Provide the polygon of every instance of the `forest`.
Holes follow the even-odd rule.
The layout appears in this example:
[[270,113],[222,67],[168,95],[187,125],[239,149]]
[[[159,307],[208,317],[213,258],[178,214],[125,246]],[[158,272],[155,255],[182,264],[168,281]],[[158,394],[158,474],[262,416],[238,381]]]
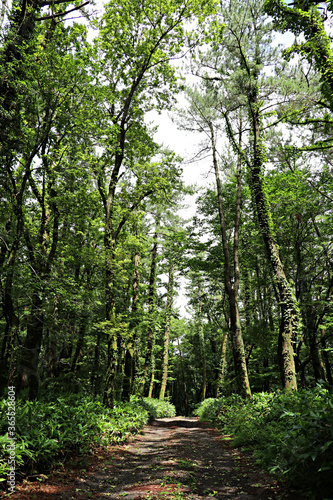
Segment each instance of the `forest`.
[[[0,56],[0,269],[0,429],[0,472],[7,475],[9,394],[16,398],[17,469],[42,470],[51,456],[65,455],[64,427],[75,417],[83,429],[91,417],[104,438],[125,437],[150,416],[197,415],[229,430],[241,444],[271,443],[270,449],[262,452],[262,462],[274,471],[293,475],[302,482],[310,473],[316,486],[327,484],[333,465],[333,260],[333,180],[333,84],[332,11],[331,2],[268,0],[113,0],[97,8],[91,1],[37,0],[2,0]],[[172,116],[174,130],[187,131],[194,152],[192,158],[181,157],[156,139],[156,126],[150,119],[151,111]],[[182,174],[195,164],[210,169],[204,186],[186,185]],[[68,447],[90,449],[74,426],[68,430]],[[180,215],[188,199],[195,204],[195,215],[187,220]],[[112,434],[104,421],[111,416],[123,429]],[[67,421],[46,429],[52,414]],[[285,447],[283,451],[271,441],[278,433]],[[187,307],[185,316],[176,303],[179,295]],[[266,434],[253,426],[266,422]],[[103,415],[103,424],[96,422],[96,414]],[[274,445],[279,459],[272,458]]]

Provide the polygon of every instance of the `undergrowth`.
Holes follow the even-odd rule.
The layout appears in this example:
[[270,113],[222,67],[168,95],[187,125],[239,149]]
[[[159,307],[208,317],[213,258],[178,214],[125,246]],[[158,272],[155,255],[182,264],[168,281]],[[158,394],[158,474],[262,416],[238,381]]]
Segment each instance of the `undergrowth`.
[[[170,416],[174,409],[170,404],[144,398],[137,398],[128,403],[116,402],[114,409],[108,409],[100,402],[93,400],[91,396],[69,395],[58,398],[54,401],[16,401],[16,410],[15,435],[16,439],[15,456],[16,474],[21,475],[30,475],[47,472],[53,466],[74,454],[87,454],[95,447],[121,443],[125,441],[152,418],[164,416]],[[0,481],[6,481],[8,470],[9,445],[7,412],[8,408],[7,400],[0,400]]]
[[176,417],[176,411],[175,406],[167,401],[161,401],[157,399],[149,398],[140,398],[132,397],[131,402],[139,404],[145,408],[149,413],[152,418],[163,418],[163,417],[167,418]]
[[218,427],[222,428],[224,432],[231,435],[235,446],[249,446],[253,447],[258,464],[267,468],[271,471],[287,477],[291,484],[308,492],[315,498],[327,498],[333,490],[333,396],[327,388],[319,385],[314,389],[288,393],[280,392],[272,394],[262,393],[253,395],[252,399],[245,403],[239,396],[224,397],[217,399],[208,399],[199,406],[195,413],[203,420],[211,421]]

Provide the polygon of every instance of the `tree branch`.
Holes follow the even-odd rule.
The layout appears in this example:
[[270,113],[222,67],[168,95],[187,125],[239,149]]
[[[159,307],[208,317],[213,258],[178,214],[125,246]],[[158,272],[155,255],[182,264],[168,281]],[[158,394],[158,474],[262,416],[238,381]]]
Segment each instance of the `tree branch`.
[[[62,17],[72,12],[80,9],[90,3],[90,1],[89,0],[76,7],[67,11],[64,11],[59,13],[41,17],[39,18],[34,19],[37,21],[38,21],[50,19],[54,19],[60,17]],[[58,2],[61,3],[63,2]]]

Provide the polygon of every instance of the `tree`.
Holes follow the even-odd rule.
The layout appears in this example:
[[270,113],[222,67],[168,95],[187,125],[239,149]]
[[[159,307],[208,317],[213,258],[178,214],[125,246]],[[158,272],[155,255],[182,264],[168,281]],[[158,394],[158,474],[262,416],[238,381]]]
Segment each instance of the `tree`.
[[[13,4],[9,16],[9,25],[3,34],[2,45],[0,52],[1,69],[0,78],[0,138],[2,155],[7,155],[7,148],[20,151],[20,138],[24,127],[21,112],[29,106],[29,100],[34,96],[33,88],[26,84],[29,80],[30,68],[35,65],[39,52],[48,49],[57,25],[56,19],[65,17],[67,13],[83,8],[89,1],[76,5],[72,9],[59,11],[63,4],[69,5],[65,0],[50,1],[46,0],[15,0]],[[46,24],[46,35],[41,46],[38,40],[39,21],[52,20]],[[40,17],[41,10],[45,7],[51,7],[52,12]]]
[[[122,168],[130,168],[132,161],[148,164],[146,159],[157,153],[156,147],[150,139],[143,121],[144,112],[151,108],[153,102],[157,109],[167,106],[170,101],[170,91],[175,91],[177,87],[174,68],[169,64],[170,59],[178,55],[185,43],[184,22],[199,14],[199,3],[167,2],[163,5],[134,1],[129,3],[119,2],[108,4],[100,26],[100,36],[98,44],[101,55],[99,66],[105,82],[101,103],[106,120],[103,135],[105,137],[104,152],[98,160],[98,165],[95,169],[105,214],[106,298],[106,318],[112,328],[115,323],[115,308],[113,287],[115,242],[120,231],[128,218],[126,213],[119,225],[115,227],[114,215],[116,192],[120,180]],[[112,332],[109,344],[109,365],[104,400],[109,406],[113,406],[113,382],[116,359],[116,340]],[[136,209],[141,201],[155,191],[165,187],[160,176],[161,187],[155,177],[154,188],[150,182],[131,206],[131,210]],[[141,148],[140,160],[133,155],[133,143]],[[200,15],[209,12],[210,6],[209,3],[200,6]]]
[[170,331],[170,326],[172,310],[173,303],[174,285],[174,277],[175,267],[174,263],[172,259],[170,259],[169,267],[168,280],[167,293],[166,316],[164,331],[163,348],[162,366],[161,370],[162,374],[161,386],[159,396],[159,400],[164,400],[167,385],[168,369],[169,353]]
[[[18,333],[18,315],[14,310],[12,294],[13,278],[19,252],[24,238],[24,254],[29,260],[31,272],[31,303],[27,304],[29,315],[26,327],[27,332],[18,361],[19,368],[18,391],[23,381],[30,386],[30,399],[36,398],[38,388],[37,373],[39,355],[43,334],[42,304],[43,300],[43,283],[48,279],[56,256],[59,232],[60,216],[58,201],[61,196],[58,186],[61,162],[71,141],[71,135],[75,126],[74,121],[80,109],[80,101],[85,93],[77,94],[75,105],[70,95],[74,88],[87,81],[83,68],[82,53],[85,42],[85,30],[78,26],[65,30],[60,24],[54,33],[54,40],[50,42],[48,52],[40,52],[38,61],[34,60],[29,72],[29,79],[26,83],[33,92],[28,106],[22,109],[20,116],[25,122],[25,126],[20,133],[20,152],[13,144],[11,149],[8,144],[3,152],[6,166],[4,179],[7,198],[7,209],[12,223],[8,227],[6,250],[4,254],[3,266],[6,259],[6,252],[10,250],[9,268],[3,294],[3,306],[7,311],[7,329],[2,347],[2,357],[7,360],[4,364],[3,382],[9,369],[9,352],[13,347],[12,341],[14,332]],[[47,32],[40,26],[40,41],[44,40]],[[81,45],[80,56],[74,50]],[[73,122],[69,121],[69,110],[72,110],[71,118]],[[39,217],[39,228],[36,222]]]
[[[238,154],[236,178],[237,176],[237,180],[236,193],[237,191],[236,202],[233,249],[231,259],[229,248],[224,210],[224,207],[218,161],[218,153],[216,143],[217,116],[214,107],[214,95],[209,92],[209,88],[203,83],[200,89],[187,89],[187,98],[189,102],[189,107],[186,113],[186,123],[182,119],[181,126],[187,129],[195,129],[200,132],[205,134],[209,140],[209,148],[211,152],[217,192],[217,205],[220,223],[220,236],[222,240],[222,244],[224,259],[224,267],[225,287],[228,295],[230,316],[230,328],[233,350],[235,369],[240,394],[245,398],[250,397],[251,393],[247,372],[244,348],[238,306],[238,293],[240,280],[239,259],[239,242],[241,207],[241,158]],[[241,140],[241,123],[240,125],[240,142]],[[206,147],[200,153],[206,152]],[[184,111],[180,114],[184,117]]]
[[283,33],[289,30],[297,36],[302,35],[305,39],[304,41],[296,39],[293,45],[285,51],[285,55],[289,57],[293,54],[299,54],[302,58],[306,58],[310,63],[314,63],[316,69],[320,72],[322,93],[326,101],[325,105],[332,111],[333,107],[333,54],[331,46],[331,39],[325,28],[325,22],[327,19],[327,11],[331,11],[331,5],[326,3],[324,8],[321,2],[314,1],[302,0],[289,4],[284,3],[282,0],[267,0],[265,3],[265,10],[269,15],[273,17],[274,26]]
[[[273,92],[272,79],[262,74],[262,68],[273,59],[274,50],[268,50],[272,33],[272,27],[263,16],[261,3],[249,3],[246,8],[245,15],[238,15],[244,6],[228,4],[221,11],[221,22],[225,22],[224,39],[221,52],[214,41],[210,58],[214,63],[206,65],[211,69],[202,76],[209,82],[216,96],[225,94],[226,86],[222,91],[220,82],[228,82],[228,99],[220,97],[218,106],[226,121],[226,126],[231,145],[247,167],[250,179],[250,185],[259,226],[265,245],[268,258],[272,267],[275,282],[278,290],[281,313],[279,344],[281,371],[284,387],[288,390],[297,388],[293,345],[295,345],[298,330],[299,314],[297,303],[290,285],[285,274],[274,235],[273,223],[263,180],[263,171],[266,161],[264,126],[264,94],[266,99]],[[245,107],[249,114],[249,132],[247,149],[239,145],[237,132],[235,132],[231,120],[231,113]],[[221,59],[225,53],[229,56],[228,66],[222,65]],[[203,71],[208,56],[203,56]],[[269,127],[273,124],[268,122]]]

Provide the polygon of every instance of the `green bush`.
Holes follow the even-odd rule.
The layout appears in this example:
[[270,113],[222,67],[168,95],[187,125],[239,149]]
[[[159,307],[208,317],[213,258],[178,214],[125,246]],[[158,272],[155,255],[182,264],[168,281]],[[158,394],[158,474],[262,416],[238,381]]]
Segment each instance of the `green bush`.
[[131,399],[131,403],[136,404],[147,410],[151,418],[171,418],[176,416],[176,411],[175,406],[170,403],[166,401],[161,401],[157,399],[149,398],[139,398],[133,396]]
[[212,421],[225,432],[233,436],[233,445],[238,446],[253,446],[255,455],[259,464],[285,476],[297,487],[301,486],[313,491],[317,490],[321,492],[316,498],[324,498],[333,487],[332,475],[333,465],[333,397],[329,390],[322,385],[318,385],[315,389],[288,393],[281,392],[274,394],[254,394],[252,399],[246,403],[236,399],[225,398],[206,400],[195,412],[201,419]]
[[240,396],[236,395],[232,395],[227,397],[222,397],[218,399],[213,398],[209,398],[200,403],[193,413],[194,415],[199,417],[201,421],[208,421],[212,422],[221,427],[225,424],[229,417],[229,412],[235,411],[245,403]]
[[[23,470],[28,473],[36,472],[43,472],[49,469],[52,464],[67,457],[73,453],[88,453],[94,446],[121,443],[145,424],[149,417],[148,411],[141,406],[130,403],[117,403],[113,409],[108,409],[99,402],[87,396],[74,395],[60,398],[53,402],[36,401],[32,402],[16,402],[16,470]],[[10,441],[7,432],[8,425],[7,418],[7,403],[4,399],[0,404],[0,435],[3,436],[0,441],[0,473],[4,478],[8,470],[7,462],[9,454],[7,447]]]

